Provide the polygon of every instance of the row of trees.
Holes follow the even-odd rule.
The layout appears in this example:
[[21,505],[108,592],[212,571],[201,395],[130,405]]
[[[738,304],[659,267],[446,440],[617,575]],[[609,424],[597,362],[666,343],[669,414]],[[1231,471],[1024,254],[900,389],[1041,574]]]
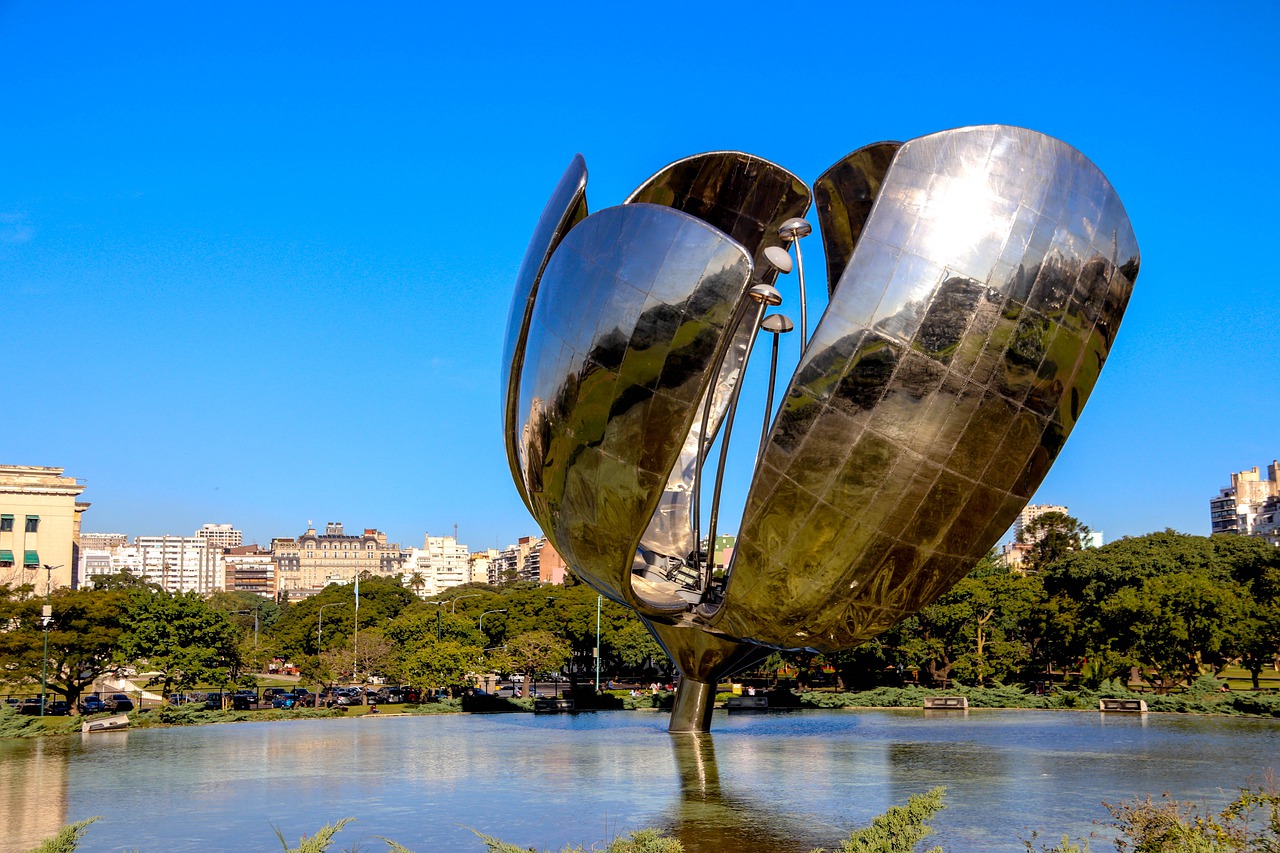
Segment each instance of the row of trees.
[[[153,674],[148,685],[165,695],[203,685],[250,685],[272,660],[290,661],[307,680],[329,685],[374,676],[424,687],[452,688],[464,684],[471,673],[520,673],[532,677],[559,672],[576,681],[594,676],[598,595],[583,584],[552,587],[519,581],[502,589],[470,583],[425,602],[392,578],[362,577],[357,601],[353,585],[332,585],[315,597],[291,604],[270,602],[250,593],[216,593],[208,598],[191,593],[169,593],[127,574],[96,578],[96,589],[55,590],[48,636],[48,680],[50,689],[74,704],[95,679],[127,666]],[[0,663],[10,688],[39,682],[45,669],[41,597],[28,585],[0,587]],[[599,607],[600,659],[606,676],[668,673],[666,656],[632,612],[606,599]]]
[[[1137,671],[1160,691],[1237,660],[1252,674],[1255,686],[1280,649],[1280,549],[1247,537],[1196,537],[1168,531],[1081,550],[1078,524],[1059,518],[1031,555],[1033,572],[1015,573],[988,557],[941,599],[860,648],[824,657],[795,653],[775,656],[767,666],[795,665],[803,674],[833,665],[845,688],[873,687],[914,675],[926,684],[1035,682],[1070,671],[1088,685]],[[125,665],[156,674],[151,684],[164,694],[197,686],[247,684],[274,659],[291,660],[310,681],[329,684],[375,676],[424,687],[454,687],[473,673],[563,674],[581,682],[594,678],[598,595],[572,578],[563,588],[516,581],[501,588],[469,583],[424,601],[392,578],[362,577],[358,603],[353,585],[333,585],[303,602],[275,604],[250,593],[172,594],[130,576],[97,578],[97,589],[54,591],[48,667],[50,689],[74,703],[95,678]],[[672,671],[665,655],[633,612],[606,599],[599,602],[600,662],[604,676],[666,680]],[[9,684],[39,682],[44,665],[40,598],[30,586],[0,587],[0,665]]]
[[1082,550],[1076,545],[1035,563],[1027,575],[1012,571],[988,557],[944,597],[861,648],[831,656],[829,662],[849,687],[892,683],[901,673],[916,672],[926,684],[942,684],[953,678],[971,684],[1033,682],[1067,672],[1077,673],[1082,682],[1092,687],[1109,678],[1127,679],[1134,670],[1160,692],[1237,661],[1250,672],[1256,690],[1262,670],[1275,666],[1280,646],[1280,550],[1258,539],[1237,536],[1199,537],[1167,531]]
[[0,633],[0,664],[4,669],[4,679],[12,686],[40,681],[47,671],[49,689],[74,705],[94,680],[134,661],[145,661],[147,670],[155,673],[154,683],[165,693],[203,683],[231,684],[240,679],[242,662],[239,652],[240,633],[225,612],[195,593],[169,594],[126,575],[107,579],[101,589],[58,589],[51,595],[52,617],[48,629],[48,658],[46,671],[41,613],[44,598],[34,595],[31,586],[0,586],[0,624],[8,627]]
[[606,677],[620,674],[665,676],[670,670],[664,653],[632,611],[605,599],[599,601],[594,589],[571,581],[563,587],[516,581],[498,589],[484,584],[465,584],[423,601],[389,578],[361,580],[357,612],[354,587],[333,585],[315,597],[290,605],[273,625],[266,646],[260,647],[259,655],[294,660],[304,675],[326,685],[351,679],[356,672],[424,686],[448,687],[462,684],[470,673],[499,672],[537,676],[558,671],[572,681],[594,678],[598,602],[601,665]]

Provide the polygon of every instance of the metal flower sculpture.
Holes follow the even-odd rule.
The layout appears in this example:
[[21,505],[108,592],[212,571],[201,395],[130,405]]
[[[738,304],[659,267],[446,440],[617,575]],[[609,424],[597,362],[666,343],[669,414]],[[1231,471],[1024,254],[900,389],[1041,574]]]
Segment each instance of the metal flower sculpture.
[[[944,594],[994,545],[1034,493],[1075,425],[1111,348],[1139,267],[1138,248],[1122,203],[1101,172],[1073,148],[1035,131],[983,125],[859,149],[832,166],[814,184],[830,285],[826,309],[810,337],[799,240],[809,232],[810,189],[778,165],[739,152],[712,152],[673,163],[648,180],[621,205],[587,215],[585,162],[576,156],[544,210],[520,270],[506,337],[504,411],[507,451],[516,486],[549,540],[584,582],[637,611],[683,673],[670,730],[707,731],[716,681],[780,648],[828,652],[856,646]],[[715,566],[713,550],[727,446],[746,365],[762,328],[777,340],[793,323],[765,309],[782,301],[773,282],[792,268],[792,242],[800,286],[800,362],[777,411],[763,436],[730,564]],[[721,431],[720,453],[708,458]]]

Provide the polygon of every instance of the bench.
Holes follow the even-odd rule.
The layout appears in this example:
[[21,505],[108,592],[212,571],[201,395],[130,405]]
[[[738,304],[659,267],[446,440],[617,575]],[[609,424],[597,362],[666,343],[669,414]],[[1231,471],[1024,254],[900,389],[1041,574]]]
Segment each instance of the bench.
[[1110,699],[1104,698],[1099,700],[1099,712],[1147,713],[1148,709],[1145,700],[1139,699]]
[[962,696],[932,696],[925,697],[923,706],[925,710],[968,710],[968,704],[967,698]]
[[564,713],[573,712],[575,708],[574,700],[562,698],[539,698],[534,700],[534,714],[557,713]]

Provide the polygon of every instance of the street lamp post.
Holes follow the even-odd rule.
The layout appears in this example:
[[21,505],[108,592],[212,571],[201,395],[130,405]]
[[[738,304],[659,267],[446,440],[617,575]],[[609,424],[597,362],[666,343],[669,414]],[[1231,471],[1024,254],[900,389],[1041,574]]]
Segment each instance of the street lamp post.
[[339,606],[346,602],[330,602],[332,603],[320,605],[318,619],[317,644],[317,655],[322,654],[322,628],[323,610],[328,607]]
[[595,657],[595,687],[596,693],[599,693],[600,687],[600,646],[601,628],[600,630],[602,596],[597,595],[597,620],[596,643],[594,651]]
[[254,619],[255,656],[257,654],[259,642],[259,613],[261,602],[258,602],[252,610],[244,610],[230,611],[230,615],[246,615],[253,612]]
[[[47,701],[48,640],[49,631],[52,620],[51,597],[51,574],[54,569],[62,568],[59,566],[51,566],[46,564],[42,567],[46,570],[46,596],[42,611],[41,623],[44,635],[44,648],[42,673],[41,704],[40,717],[45,716]],[[30,568],[38,570],[41,566],[31,566]]]
[[479,629],[483,635],[483,620],[484,616],[494,613],[503,613],[508,612],[507,609],[497,609],[495,610],[488,610],[481,614],[479,618]]
[[[437,641],[442,640],[442,609],[437,611]],[[437,601],[433,602],[428,601],[424,603],[441,608],[450,602],[441,602]]]
[[451,606],[451,614],[456,613],[456,604],[458,600],[471,597],[480,597],[481,593],[476,593],[474,594],[467,594],[460,596],[458,596],[450,600]]

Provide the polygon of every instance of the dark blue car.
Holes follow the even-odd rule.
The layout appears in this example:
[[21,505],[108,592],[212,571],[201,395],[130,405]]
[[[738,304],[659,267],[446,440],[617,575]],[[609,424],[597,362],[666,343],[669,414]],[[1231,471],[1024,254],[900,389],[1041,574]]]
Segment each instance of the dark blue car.
[[102,712],[106,709],[101,698],[95,694],[91,694],[81,698],[78,704],[79,713],[83,715],[98,713]]

